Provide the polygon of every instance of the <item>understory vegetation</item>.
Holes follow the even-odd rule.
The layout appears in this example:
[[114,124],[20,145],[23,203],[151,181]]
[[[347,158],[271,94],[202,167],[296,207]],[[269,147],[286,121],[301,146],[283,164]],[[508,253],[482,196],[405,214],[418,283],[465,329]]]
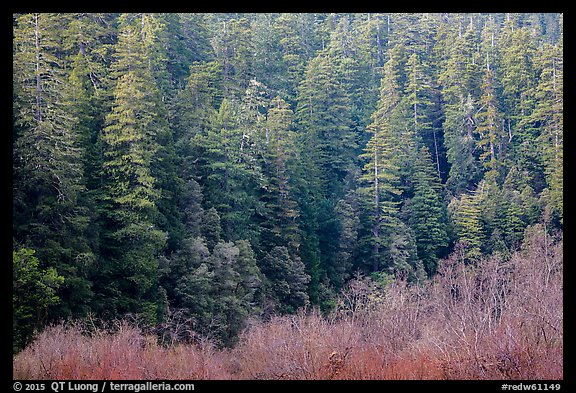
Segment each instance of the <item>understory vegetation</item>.
[[440,262],[438,274],[432,279],[411,283],[399,278],[385,282],[364,276],[355,276],[339,297],[335,310],[324,316],[317,309],[301,310],[297,314],[272,316],[267,320],[254,320],[240,333],[237,344],[231,348],[219,348],[206,337],[195,334],[185,320],[175,317],[156,331],[141,329],[125,320],[101,326],[91,320],[52,325],[39,334],[36,340],[13,358],[13,374],[16,379],[253,379],[413,379],[563,379],[563,242],[560,234],[550,235],[542,224],[527,228],[520,250],[506,257],[498,254],[483,258],[474,264],[468,264],[460,247]]

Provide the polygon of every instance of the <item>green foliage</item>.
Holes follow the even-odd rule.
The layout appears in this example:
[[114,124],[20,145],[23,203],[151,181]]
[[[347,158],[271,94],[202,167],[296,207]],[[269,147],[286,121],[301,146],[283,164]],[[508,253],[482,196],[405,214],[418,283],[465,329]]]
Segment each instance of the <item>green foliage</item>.
[[503,123],[501,116],[498,110],[498,103],[495,95],[494,78],[492,71],[488,68],[485,74],[482,86],[482,96],[479,102],[481,106],[475,116],[477,124],[474,132],[479,135],[477,144],[482,151],[479,158],[483,161],[483,165],[486,170],[485,177],[495,181],[499,178],[500,166],[502,162],[502,144],[504,140],[503,131],[502,127]]
[[211,250],[220,242],[221,238],[221,231],[222,233],[220,218],[216,209],[212,207],[206,211],[204,213],[201,220],[200,228],[200,232],[206,241],[207,246]]
[[485,187],[486,183],[482,180],[477,189],[470,193],[464,193],[458,198],[453,198],[448,207],[450,213],[451,219],[454,223],[459,241],[464,245],[466,258],[471,261],[478,259],[481,255],[481,249],[484,238],[484,234],[481,222],[481,208],[480,204],[485,196]]
[[[89,210],[91,199],[85,194],[87,182],[85,176],[88,166],[91,121],[89,87],[83,85],[81,73],[88,67],[80,53],[71,65],[66,51],[68,44],[67,37],[73,29],[73,25],[61,24],[59,14],[21,14],[15,19],[14,34],[14,101],[13,156],[13,229],[17,242],[37,251],[39,258],[57,269],[68,280],[60,293],[63,301],[53,314],[55,318],[78,314],[86,311],[91,297],[90,283],[88,277],[91,266],[94,261],[94,251],[88,228],[93,217]],[[68,74],[68,66],[73,66],[72,74]]]
[[146,40],[141,41],[147,32],[148,22],[143,14],[140,23],[135,23],[132,15],[125,14],[120,17],[121,26],[118,42],[115,47],[115,61],[112,66],[112,74],[116,81],[111,112],[106,116],[106,125],[102,132],[104,151],[103,169],[105,182],[104,196],[105,206],[104,215],[107,219],[106,230],[103,234],[103,254],[107,268],[99,273],[100,289],[106,292],[113,290],[114,297],[97,305],[99,312],[123,314],[129,312],[143,315],[145,320],[155,322],[157,317],[152,314],[153,307],[149,302],[156,303],[158,293],[158,258],[166,242],[166,234],[155,227],[158,200],[161,194],[155,185],[156,179],[152,173],[153,161],[160,148],[156,141],[166,124],[159,117],[162,112],[151,72],[146,61]]
[[225,98],[230,99],[241,94],[248,84],[253,75],[253,50],[252,32],[249,21],[246,18],[234,19],[226,20],[219,23],[215,29],[215,33],[210,40],[214,51],[215,56],[222,68],[223,86],[223,94]]
[[480,180],[482,173],[475,151],[474,129],[475,125],[473,119],[479,88],[478,66],[474,57],[475,38],[471,25],[464,34],[459,33],[450,46],[450,55],[445,64],[445,68],[440,71],[439,79],[442,89],[442,96],[445,103],[444,108],[445,119],[443,123],[447,160],[450,165],[450,172],[446,183],[452,193],[458,195],[474,188],[475,184]]
[[559,47],[553,47],[547,46],[542,49],[539,60],[541,64],[541,69],[535,93],[536,104],[534,110],[528,118],[539,126],[541,131],[538,137],[539,145],[542,145],[541,157],[544,168],[547,188],[550,192],[550,208],[551,214],[557,217],[563,223],[563,65],[562,48],[561,43]]
[[342,81],[333,58],[327,54],[322,53],[316,57],[310,60],[306,69],[305,78],[299,87],[297,112],[299,128],[306,131],[305,136],[309,157],[318,168],[320,180],[320,189],[326,195],[341,195],[342,182],[353,164],[355,159],[356,137],[353,131],[354,124],[348,109],[351,104],[350,95]]
[[447,220],[447,213],[442,198],[440,181],[433,168],[430,153],[426,147],[422,147],[415,164],[414,196],[410,201],[408,223],[414,232],[419,258],[429,274],[433,274],[436,270],[438,260],[448,245]]
[[385,66],[377,109],[372,116],[373,121],[368,127],[371,137],[366,146],[364,152],[360,157],[366,159],[360,179],[362,186],[358,190],[364,198],[364,205],[369,213],[368,222],[370,229],[370,235],[364,242],[372,246],[372,271],[379,271],[384,261],[381,246],[386,245],[395,222],[398,209],[397,197],[403,192],[399,189],[399,158],[400,143],[397,132],[400,126],[400,96],[402,89],[402,83],[400,71],[403,57],[402,47],[396,46],[390,59]]
[[58,287],[64,283],[64,277],[60,276],[53,267],[42,269],[33,249],[21,248],[13,253],[13,285],[12,289],[13,329],[13,348],[15,352],[23,348],[32,338],[34,331],[45,323],[47,319],[49,307],[56,305],[60,300],[56,293]]
[[255,306],[256,294],[261,282],[261,277],[251,245],[245,240],[234,242],[219,242],[210,253],[202,237],[185,240],[185,248],[169,261],[171,280],[176,283],[174,290],[174,306],[183,310],[193,321],[193,326],[196,332],[208,335],[222,345],[232,345],[236,340],[239,332],[244,328],[247,318],[255,313],[257,309]]
[[310,300],[306,291],[306,287],[311,277],[305,272],[304,265],[299,257],[294,257],[290,255],[287,248],[283,246],[277,246],[264,256],[261,262],[261,271],[266,276],[265,288],[272,300],[274,309],[284,313],[293,313],[299,308],[307,305]]
[[295,198],[292,181],[295,163],[297,158],[296,134],[292,129],[293,113],[288,104],[281,97],[276,97],[271,101],[265,125],[265,135],[260,137],[263,143],[262,164],[262,172],[266,180],[262,187],[264,193],[259,199],[264,202],[265,213],[260,213],[263,217],[261,239],[261,245],[267,249],[277,245],[286,245],[292,254],[297,255],[301,241],[299,233],[298,219],[300,215],[299,208]]

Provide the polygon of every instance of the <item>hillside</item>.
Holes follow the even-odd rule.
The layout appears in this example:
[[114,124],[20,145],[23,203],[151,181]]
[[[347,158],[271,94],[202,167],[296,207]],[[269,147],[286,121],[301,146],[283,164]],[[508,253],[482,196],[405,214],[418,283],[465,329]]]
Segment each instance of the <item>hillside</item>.
[[[134,349],[135,356],[192,356],[191,342],[208,340],[226,377],[307,378],[345,377],[481,378],[529,375],[555,378],[563,373],[558,358],[562,352],[560,293],[561,252],[552,269],[547,249],[523,264],[528,239],[537,228],[541,239],[560,239],[563,229],[563,14],[551,13],[21,13],[13,15],[13,351],[19,362],[47,345],[50,335],[62,335],[62,341],[97,347],[119,337],[98,333],[90,340],[58,325],[98,323],[99,329],[120,320],[129,322],[134,341],[154,334],[161,343],[158,347]],[[291,354],[284,372],[254,346],[275,334],[284,335]],[[547,271],[546,285],[524,290],[542,292],[521,302],[519,286]],[[359,285],[369,291],[357,314],[345,310]],[[447,272],[470,287],[447,296]],[[304,336],[335,341],[306,353]],[[430,370],[416,370],[421,357],[433,359]],[[546,306],[554,316],[520,309]],[[36,365],[20,374],[41,377]],[[305,334],[294,330],[293,322],[312,330]],[[248,358],[264,363],[252,366],[241,363]],[[165,332],[173,332],[166,348]]]

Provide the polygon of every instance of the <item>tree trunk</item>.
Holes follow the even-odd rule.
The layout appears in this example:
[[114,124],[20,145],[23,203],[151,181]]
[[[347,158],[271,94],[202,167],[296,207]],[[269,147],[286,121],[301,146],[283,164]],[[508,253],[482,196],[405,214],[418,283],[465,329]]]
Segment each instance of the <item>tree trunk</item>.
[[34,29],[35,33],[36,65],[35,63],[36,83],[36,122],[42,122],[41,99],[41,86],[40,63],[40,48],[39,35],[38,16],[37,12],[34,16],[34,21],[35,27]]
[[[378,166],[378,157],[377,142],[376,143],[374,154],[374,193],[375,215],[375,221],[372,232],[375,238],[375,241],[373,249],[373,271],[375,272],[379,270],[379,253],[380,231],[379,225],[380,225],[379,193]],[[377,141],[376,136],[377,136],[375,131],[375,141]]]

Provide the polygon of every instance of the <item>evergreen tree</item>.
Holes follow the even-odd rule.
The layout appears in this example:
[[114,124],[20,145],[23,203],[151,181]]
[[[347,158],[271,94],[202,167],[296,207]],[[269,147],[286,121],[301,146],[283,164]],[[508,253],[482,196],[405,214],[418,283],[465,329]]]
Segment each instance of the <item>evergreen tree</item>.
[[484,197],[484,192],[485,182],[481,181],[477,189],[469,193],[465,193],[461,194],[460,198],[453,198],[448,207],[451,218],[455,226],[456,233],[460,242],[464,245],[466,258],[470,261],[476,261],[481,255],[482,243],[484,239],[484,234],[481,221],[481,204]]
[[416,276],[420,265],[422,262],[418,260],[416,240],[413,231],[405,224],[398,219],[394,224],[395,230],[389,234],[389,240],[384,254],[388,260],[387,267],[388,274],[393,274],[397,277],[413,280],[421,278]]
[[62,301],[53,316],[61,317],[86,313],[91,294],[88,276],[94,257],[87,236],[91,219],[83,193],[86,189],[85,167],[87,130],[80,127],[85,102],[74,78],[68,78],[66,68],[69,64],[64,52],[62,38],[67,30],[67,24],[61,23],[59,14],[21,14],[15,19],[14,34],[14,80],[13,177],[13,239],[21,245],[36,250],[39,260],[47,266],[55,268],[65,279],[65,284],[59,288]]
[[[181,42],[184,47],[184,53],[189,54],[190,62],[186,67],[191,63],[196,62],[200,62],[213,60],[214,53],[210,43],[210,28],[209,23],[210,15],[205,13],[186,13],[179,14],[181,29],[181,34],[177,37]],[[175,49],[176,55],[183,53]]]
[[306,70],[305,77],[299,88],[297,113],[299,128],[305,132],[306,143],[305,152],[319,169],[321,191],[325,195],[338,195],[342,193],[342,182],[354,163],[354,155],[357,142],[353,129],[353,123],[348,110],[351,104],[349,94],[335,71],[333,59],[328,54],[320,54],[309,62]]
[[292,130],[293,112],[282,98],[276,97],[271,102],[267,114],[265,129],[265,150],[263,158],[263,172],[267,179],[264,189],[266,193],[260,198],[265,202],[266,220],[261,224],[265,229],[262,233],[262,237],[268,238],[262,241],[262,246],[269,250],[274,246],[286,245],[292,255],[299,255],[300,241],[298,222],[299,208],[295,200],[291,178],[293,171],[293,166],[297,158],[297,146],[295,145],[296,133]]
[[538,140],[540,155],[544,164],[547,187],[550,193],[550,209],[562,224],[563,220],[563,65],[562,48],[561,43],[556,47],[546,47],[542,49],[541,60],[542,68],[535,94],[537,104],[529,119],[540,125],[541,130]]
[[433,87],[431,73],[429,65],[423,62],[417,53],[413,53],[409,58],[406,64],[407,72],[407,78],[405,91],[407,103],[410,107],[411,117],[410,121],[412,124],[407,126],[413,129],[414,137],[422,144],[426,146],[433,155],[438,179],[442,178],[441,164],[444,160],[443,156],[443,147],[441,135],[442,131],[436,124],[439,117],[437,105],[438,98],[438,91]]
[[173,18],[166,14],[155,14],[144,13],[133,15],[134,21],[139,20],[140,34],[149,75],[153,78],[154,84],[149,98],[155,102],[155,132],[154,139],[156,143],[153,160],[151,161],[150,172],[156,183],[156,187],[162,191],[156,203],[157,215],[155,222],[159,229],[167,233],[167,250],[171,251],[177,248],[178,244],[185,235],[180,213],[176,208],[175,200],[178,196],[181,185],[178,180],[177,167],[178,162],[171,124],[175,96],[177,91],[175,87],[179,85],[176,75],[171,75],[169,67],[173,65],[173,51],[172,46],[178,43],[173,39],[179,35],[178,26]]
[[192,326],[195,332],[202,334],[209,334],[212,318],[212,311],[214,307],[213,284],[214,273],[210,268],[208,261],[210,253],[203,238],[189,238],[184,240],[181,247],[169,261],[170,269],[170,277],[174,287],[167,286],[173,300],[172,307],[182,309],[187,317],[192,318]]
[[159,13],[13,13],[13,170],[14,350],[19,350],[47,323],[94,313],[105,320],[128,315],[145,325],[166,327],[176,315],[191,321],[189,334],[176,333],[175,339],[193,339],[193,333],[209,337],[219,346],[233,346],[251,318],[294,312],[310,303],[328,313],[355,271],[370,274],[372,280],[386,285],[395,276],[415,283],[435,274],[438,262],[456,247],[470,264],[493,252],[506,259],[520,246],[525,228],[543,222],[550,231],[563,229],[563,18],[561,14],[448,14],[315,13],[259,14],[245,13],[187,14]]
[[[176,155],[175,165],[178,169],[178,178],[182,180],[179,192],[180,203],[184,203],[193,194],[201,196],[200,183],[208,174],[208,167],[206,147],[204,142],[209,131],[215,122],[221,100],[221,79],[220,68],[216,62],[201,63],[195,62],[190,65],[189,76],[187,80],[185,89],[179,92],[175,104],[175,115],[173,120],[174,138],[174,147]],[[202,203],[202,197],[194,199]]]
[[250,139],[251,131],[245,127],[250,127],[250,115],[246,114],[240,116],[240,112],[247,110],[239,102],[226,99],[223,99],[218,112],[205,135],[197,134],[194,143],[200,147],[199,151],[203,153],[201,157],[203,161],[200,168],[201,184],[207,208],[214,207],[218,212],[222,221],[223,238],[228,241],[248,239],[252,242],[257,242],[259,229],[254,224],[253,218],[257,201],[258,180],[260,171],[253,143]]
[[482,172],[477,158],[474,153],[476,143],[474,137],[474,130],[476,126],[473,118],[476,106],[478,81],[476,71],[478,66],[475,62],[475,54],[474,50],[475,42],[473,30],[469,27],[464,35],[460,32],[456,37],[452,36],[455,41],[451,44],[449,57],[444,69],[440,71],[439,80],[441,84],[445,119],[443,125],[447,160],[450,165],[449,175],[446,183],[449,189],[455,196],[474,188],[480,179]]
[[24,248],[13,251],[13,282],[12,293],[13,299],[12,303],[13,313],[13,351],[15,352],[25,347],[33,337],[34,331],[42,326],[47,320],[47,312],[50,307],[57,304],[60,300],[56,293],[58,288],[64,281],[64,277],[57,274],[56,269],[50,267],[44,270],[40,268],[40,262],[35,255],[35,250]]
[[217,60],[221,66],[223,78],[223,93],[224,97],[230,100],[235,96],[239,97],[247,87],[249,82],[253,77],[253,49],[252,32],[250,28],[250,23],[246,18],[223,20],[210,40]]
[[532,174],[532,186],[538,189],[542,186],[542,168],[537,167],[541,153],[538,149],[537,138],[540,130],[528,119],[534,108],[534,95],[537,78],[537,69],[534,64],[535,50],[535,44],[532,39],[529,28],[519,28],[512,16],[508,14],[502,28],[500,39],[500,53],[499,60],[501,67],[500,83],[502,87],[502,97],[504,117],[504,125],[508,142],[512,147],[510,154],[510,160],[518,165],[524,167]]
[[[351,16],[345,15],[339,21],[330,35],[330,41],[327,52],[334,61],[332,65],[349,97],[348,111],[352,120],[352,130],[356,133],[355,137],[358,143],[362,138],[361,132],[370,121],[370,116],[373,112],[378,98],[380,75],[376,70],[372,59],[365,57],[371,51],[362,40],[357,30],[360,26],[356,27],[356,23]],[[368,53],[363,53],[365,49]]]
[[[175,115],[173,119],[174,141],[174,166],[177,172],[177,177],[173,183],[175,204],[180,213],[179,218],[184,226],[184,237],[197,237],[201,235],[201,222],[204,216],[204,197],[201,184],[202,178],[207,175],[208,169],[205,159],[207,155],[203,141],[216,118],[219,95],[219,68],[216,62],[202,63],[195,62],[190,67],[185,89],[179,92],[175,100]],[[221,229],[218,229],[218,237],[211,244],[211,248],[219,241]]]
[[280,45],[281,37],[278,30],[275,25],[280,15],[263,13],[255,15],[251,22],[253,49],[253,71],[254,77],[272,90],[277,92],[283,97],[287,97],[289,88],[286,79],[286,68],[282,60],[283,55]]
[[534,61],[535,50],[530,31],[528,28],[514,28],[514,22],[509,18],[504,24],[501,34],[500,41],[500,61],[502,69],[501,79],[503,100],[511,122],[511,129],[515,131],[513,134],[517,138],[516,142],[521,143],[522,139],[526,137],[522,128],[517,126],[524,116],[528,116],[533,106],[533,99],[532,95],[536,80]]
[[385,65],[381,88],[381,95],[376,112],[372,116],[374,122],[367,127],[371,137],[361,157],[366,160],[360,180],[364,185],[358,190],[366,198],[364,203],[369,213],[370,236],[365,241],[372,249],[371,253],[372,271],[378,271],[381,267],[386,265],[381,248],[386,246],[389,239],[388,234],[396,220],[398,209],[398,203],[396,196],[400,195],[397,152],[400,146],[392,145],[398,141],[397,134],[397,128],[401,119],[398,113],[403,81],[400,73],[401,47],[397,46],[394,52],[396,56],[392,57]]
[[216,209],[212,207],[204,212],[201,219],[200,230],[201,235],[205,239],[206,243],[209,250],[213,250],[216,245],[220,242],[221,238],[221,231],[222,233],[220,217]]
[[320,281],[335,262],[334,260],[337,250],[337,222],[334,212],[335,203],[346,191],[346,178],[355,170],[357,139],[354,122],[348,109],[352,103],[350,93],[335,59],[324,50],[308,62],[304,78],[298,89],[296,113],[297,127],[303,160],[301,167],[302,181],[300,198],[304,233],[302,258],[306,263],[308,273],[311,277],[310,290],[313,301],[319,293]]
[[283,68],[285,69],[286,89],[289,97],[295,97],[297,93],[297,89],[299,84],[304,77],[306,62],[314,56],[316,51],[320,48],[318,34],[316,30],[316,15],[311,13],[282,13],[274,22],[274,28],[278,33],[280,50],[282,57]]
[[235,269],[239,255],[239,249],[232,243],[226,243],[222,242],[217,244],[208,260],[208,264],[213,272],[211,293],[213,293],[214,307],[213,312],[213,319],[210,327],[214,335],[222,339],[225,344],[230,344],[237,335],[248,313],[246,309],[247,304],[243,302],[241,298],[237,296],[241,281],[240,275]]
[[478,145],[482,151],[480,158],[486,171],[485,177],[493,181],[499,180],[499,175],[501,171],[502,159],[502,155],[503,133],[501,116],[498,110],[498,103],[495,95],[494,80],[494,76],[488,64],[486,71],[482,87],[483,93],[479,103],[480,107],[475,116],[477,125],[474,132],[479,135],[478,141]]
[[430,153],[426,147],[421,147],[415,166],[414,196],[410,201],[408,222],[414,232],[419,259],[423,261],[425,268],[429,275],[435,273],[438,260],[443,254],[448,245],[447,222],[447,216],[442,198],[440,182],[433,168]]
[[[261,276],[251,245],[247,240],[241,240],[234,243],[219,241],[210,252],[203,237],[185,239],[183,246],[168,262],[169,270],[169,288],[175,299],[174,306],[184,311],[185,315],[193,319],[195,331],[210,337],[218,344],[228,346],[235,342],[240,331],[245,325],[247,318],[258,311],[256,293],[260,286]],[[216,222],[213,229],[220,230]]]
[[274,305],[274,309],[282,313],[293,313],[299,308],[307,305],[309,301],[307,290],[307,285],[310,281],[310,277],[305,271],[304,265],[299,257],[292,257],[286,247],[282,246],[276,246],[265,255],[261,262],[260,269],[266,278],[264,281],[264,290],[268,292]]
[[338,249],[332,271],[328,271],[333,286],[338,289],[343,287],[349,277],[358,254],[357,246],[360,226],[359,208],[360,210],[358,193],[354,191],[349,191],[345,197],[338,201],[334,210],[339,222]]
[[132,15],[127,14],[120,16],[121,28],[116,50],[116,59],[112,69],[116,81],[112,111],[106,118],[106,126],[101,133],[104,144],[104,158],[103,169],[106,177],[105,212],[107,227],[103,237],[103,256],[107,259],[106,268],[101,271],[99,309],[120,313],[134,312],[141,314],[145,322],[153,324],[160,316],[161,306],[158,302],[158,257],[166,241],[166,234],[154,227],[157,210],[157,201],[160,195],[151,172],[152,162],[158,147],[155,139],[164,123],[157,118],[160,111],[153,78],[147,63],[140,28]]
[[534,224],[540,215],[538,204],[533,190],[529,184],[529,179],[523,176],[518,170],[516,165],[509,170],[502,186],[502,199],[505,209],[504,215],[506,222],[503,233],[506,244],[512,249],[518,246],[521,242],[524,229],[529,226]]

